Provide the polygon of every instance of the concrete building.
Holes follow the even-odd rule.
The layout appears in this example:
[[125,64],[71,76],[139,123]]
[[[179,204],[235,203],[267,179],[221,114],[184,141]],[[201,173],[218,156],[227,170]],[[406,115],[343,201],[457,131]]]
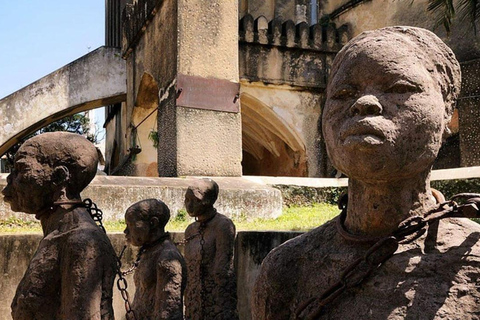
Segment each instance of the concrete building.
[[[320,124],[321,108],[330,65],[336,53],[350,38],[365,30],[391,25],[412,25],[434,29],[434,18],[426,12],[427,1],[420,0],[415,2],[374,0],[361,1],[267,0],[215,1],[205,5],[198,1],[170,0],[141,0],[130,3],[107,0],[107,45],[122,45],[122,55],[127,63],[127,102],[109,108],[106,115],[107,141],[106,159],[108,173],[113,174],[147,176],[175,176],[198,175],[237,176],[243,175],[302,176],[319,177],[335,174],[328,161],[323,144]],[[464,74],[464,89],[451,127],[452,135],[448,140],[436,165],[441,168],[478,165],[477,126],[474,115],[478,114],[476,71],[478,67],[478,39],[465,23],[456,22],[450,37],[441,29],[435,30],[453,49],[462,63]]]

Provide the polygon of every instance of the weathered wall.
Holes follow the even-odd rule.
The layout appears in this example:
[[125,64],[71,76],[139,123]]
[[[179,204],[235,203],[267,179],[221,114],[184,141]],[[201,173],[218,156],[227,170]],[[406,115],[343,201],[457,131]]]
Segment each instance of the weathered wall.
[[[435,22],[435,16],[431,13],[427,11],[428,0],[405,1],[387,0],[371,0],[363,3],[339,16],[333,22],[341,24],[348,23],[351,27],[352,32],[354,36],[366,30],[370,30],[393,25],[408,25],[420,27],[435,31],[452,49],[456,54],[459,61],[465,61],[473,59],[480,56],[480,38],[469,27],[467,22],[463,22],[458,20],[454,20],[452,30],[448,37],[442,25],[434,30]],[[348,0],[323,0],[320,4],[320,16],[330,13]]]
[[[123,18],[126,22],[124,26],[123,50],[127,65],[127,102],[122,107],[122,111],[116,116],[122,118],[121,127],[111,128],[116,131],[115,139],[119,145],[118,152],[120,156],[119,164],[124,166],[117,174],[143,176],[158,176],[157,162],[161,164],[161,168],[165,167],[164,162],[176,162],[176,143],[171,132],[176,130],[175,118],[167,107],[176,98],[172,95],[163,96],[167,89],[175,80],[176,75],[177,45],[177,1],[173,0],[157,1],[150,0],[134,5],[127,5]],[[150,131],[158,131],[160,144],[157,151],[149,137]],[[163,176],[176,176],[176,172],[166,169],[159,173]],[[132,152],[137,146],[141,148],[141,152],[132,156]],[[157,118],[157,107],[160,111]]]
[[[349,40],[349,31],[346,25],[337,28],[332,24],[323,26],[319,24],[309,25],[304,22],[297,24],[291,20],[281,20],[283,15],[276,15],[270,20],[263,16],[254,17],[260,13],[254,10],[267,10],[271,4],[264,1],[261,6],[255,9],[248,2],[249,10],[254,13],[243,16],[240,22],[240,68],[244,158],[243,163],[243,174],[283,176],[327,176],[327,161],[321,135],[320,123],[321,105],[331,64],[336,53]],[[261,105],[273,111],[282,125],[274,130],[269,130],[268,124],[259,123],[258,118],[247,113],[251,108],[259,110]],[[246,94],[257,100],[256,106],[248,106],[244,99]],[[293,139],[298,138],[300,147],[293,146],[287,137],[290,133]],[[287,3],[286,1],[276,1],[275,8]],[[291,3],[299,5],[299,2],[289,1]]]
[[[204,1],[196,0],[179,0],[178,41],[179,45],[177,70],[179,74],[204,78],[229,81],[238,84],[238,26],[237,5],[235,1],[212,0],[206,6]],[[189,108],[192,106],[179,104],[177,108],[176,119],[177,131],[177,159],[178,163],[177,172],[178,176],[187,175],[241,176],[241,117],[239,112],[230,112],[196,109]]]
[[297,24],[303,22],[307,22],[309,25],[317,23],[311,18],[315,18],[311,14],[312,7],[311,0],[239,0],[239,14],[242,16],[249,14],[256,18],[260,16],[263,16],[270,20],[277,18],[284,21],[291,20]]
[[[115,139],[118,146],[116,151],[120,159],[116,165],[122,168],[114,174],[145,176],[152,176],[156,167],[156,175],[171,177],[190,175],[241,176],[241,119],[238,111],[225,112],[221,109],[191,109],[197,107],[179,102],[180,89],[178,82],[178,75],[238,83],[238,30],[237,7],[234,2],[214,1],[207,6],[201,1],[161,0],[141,0],[127,6],[123,18],[124,24],[123,55],[127,62],[127,102],[115,117],[122,118],[122,123],[108,124],[107,130],[116,130]],[[154,148],[149,136],[151,131],[158,132],[158,149]],[[111,159],[115,142],[109,141],[107,159]],[[211,93],[203,92],[203,97],[216,99]],[[192,89],[194,83],[188,82],[185,89]],[[151,85],[144,86],[146,78]],[[234,100],[235,93],[227,99]]]
[[[172,217],[176,216],[179,210],[184,209],[184,199],[186,190],[196,178],[151,178],[129,177],[97,176],[92,182],[82,193],[82,198],[91,198],[104,213],[104,220],[124,220],[124,213],[129,206],[138,201],[150,198],[158,198],[165,202],[171,211]],[[215,180],[220,186],[219,197],[215,205],[218,211],[230,217],[240,216],[248,218],[275,218],[281,215],[283,202],[280,191],[260,182],[252,182],[243,178],[234,178],[216,177]],[[33,216],[20,213],[13,213],[8,204],[4,202],[2,197],[0,201],[0,219],[6,219],[10,217],[33,220]],[[0,180],[0,190],[6,185],[6,175],[2,174]]]
[[[297,134],[303,146],[303,150],[298,150],[298,162],[292,161],[288,155],[284,156],[281,162],[279,157],[272,156],[270,163],[265,163],[268,158],[266,154],[260,162],[264,164],[259,170],[259,174],[263,175],[286,176],[290,173],[298,173],[294,176],[307,176],[314,177],[322,175],[318,165],[320,161],[319,156],[320,150],[318,146],[319,132],[317,128],[319,124],[319,119],[321,111],[320,104],[323,98],[323,94],[319,92],[303,90],[297,87],[289,86],[267,85],[261,83],[257,83],[242,81],[241,86],[241,93],[249,94],[259,100],[273,111],[285,124],[291,130]],[[299,167],[302,167],[302,172],[295,169]],[[271,172],[267,171],[271,168]]]
[[[251,320],[249,307],[252,287],[259,272],[260,264],[269,251],[283,242],[300,234],[293,232],[240,232],[237,237],[235,251],[235,262],[237,277],[238,309],[241,320]],[[15,293],[16,288],[28,266],[29,262],[35,251],[42,236],[38,234],[23,235],[19,234],[1,234],[0,239],[0,264],[2,268],[2,279],[0,283],[0,320],[11,320],[10,305]],[[115,319],[125,320],[125,311],[123,302],[115,285],[114,287],[114,303]],[[124,242],[124,235],[120,233],[108,234],[117,254],[121,252]],[[135,259],[137,250],[129,246],[122,259],[123,269],[127,269]],[[128,289],[132,299],[135,291],[132,275],[126,277],[128,284]],[[184,238],[183,233],[173,233],[172,238],[176,243]],[[179,250],[183,253],[183,247],[179,245]]]

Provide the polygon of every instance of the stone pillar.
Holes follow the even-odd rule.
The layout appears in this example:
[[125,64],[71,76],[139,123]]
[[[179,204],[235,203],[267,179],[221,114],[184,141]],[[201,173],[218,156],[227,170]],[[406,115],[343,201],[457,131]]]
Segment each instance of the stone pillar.
[[241,134],[241,116],[236,96],[239,90],[238,49],[238,5],[236,1],[211,0],[207,5],[202,0],[178,0],[178,43],[176,129],[177,171],[178,176],[189,175],[241,176],[242,139]]
[[[124,27],[123,56],[127,61],[128,77],[127,81],[128,93],[126,113],[126,140],[136,134],[141,146],[141,152],[148,152],[145,146],[152,143],[138,130],[134,133],[131,128],[147,123],[133,117],[141,105],[140,96],[150,101],[158,100],[157,128],[158,136],[157,162],[159,176],[167,177],[178,176],[238,176],[242,174],[241,163],[242,151],[241,118],[237,95],[239,91],[238,46],[238,3],[234,1],[213,0],[208,2],[197,0],[139,0],[125,9],[123,20]],[[150,75],[158,86],[158,97],[139,95],[141,84],[145,74]],[[141,157],[130,156],[132,164],[138,167],[142,166]]]

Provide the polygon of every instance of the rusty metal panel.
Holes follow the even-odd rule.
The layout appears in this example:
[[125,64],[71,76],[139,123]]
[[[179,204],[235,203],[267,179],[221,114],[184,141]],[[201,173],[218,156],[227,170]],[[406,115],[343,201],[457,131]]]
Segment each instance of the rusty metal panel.
[[215,79],[211,79],[193,76],[178,74],[177,77],[177,98],[176,102],[178,106],[217,111],[239,113],[239,101],[238,97],[240,84],[238,83],[231,82],[227,80]]

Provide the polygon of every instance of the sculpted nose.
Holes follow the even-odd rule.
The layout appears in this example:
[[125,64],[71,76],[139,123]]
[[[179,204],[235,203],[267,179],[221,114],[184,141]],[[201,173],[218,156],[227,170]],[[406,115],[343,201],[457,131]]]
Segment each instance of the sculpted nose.
[[361,116],[374,115],[378,115],[383,112],[383,108],[376,96],[370,95],[366,95],[361,97],[351,106],[349,111],[352,116],[360,115]]

